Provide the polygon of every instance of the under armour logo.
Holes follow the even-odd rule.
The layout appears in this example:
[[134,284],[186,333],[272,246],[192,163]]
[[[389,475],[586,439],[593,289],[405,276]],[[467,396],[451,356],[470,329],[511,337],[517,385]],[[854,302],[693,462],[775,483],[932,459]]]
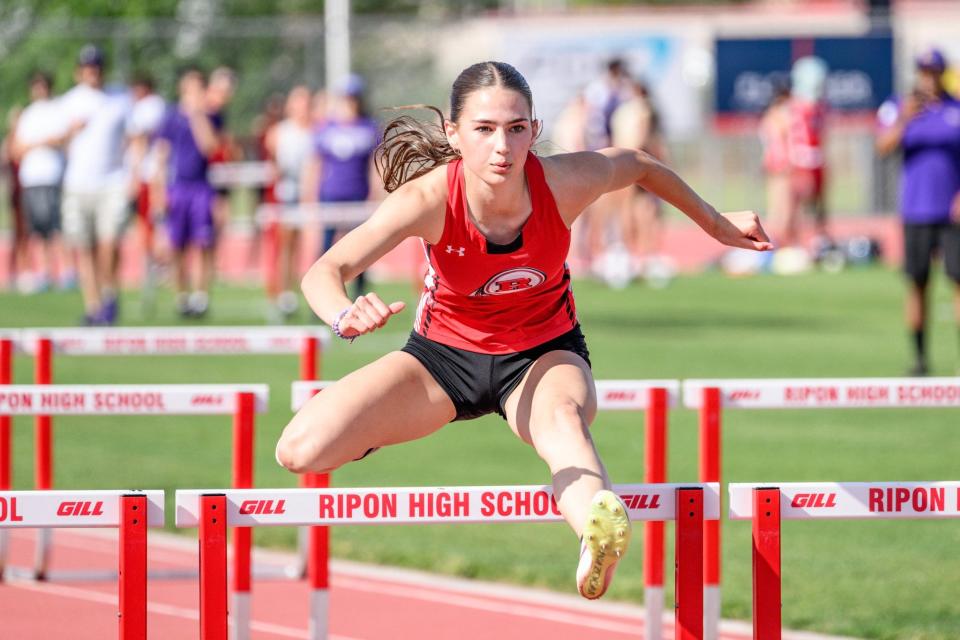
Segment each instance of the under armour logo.
[[465,247],[461,247],[454,249],[452,245],[447,245],[446,249],[446,253],[451,254],[456,253],[459,257],[463,257],[465,254]]

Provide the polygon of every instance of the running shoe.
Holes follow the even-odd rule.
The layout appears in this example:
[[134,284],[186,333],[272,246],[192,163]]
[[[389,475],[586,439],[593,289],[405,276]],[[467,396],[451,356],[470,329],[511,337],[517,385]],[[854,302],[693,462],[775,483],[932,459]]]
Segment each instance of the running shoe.
[[591,503],[588,519],[583,529],[579,563],[576,574],[578,589],[581,595],[588,599],[597,599],[605,593],[613,577],[617,564],[626,552],[631,537],[632,527],[626,507],[620,498],[610,490],[601,490],[596,493]]

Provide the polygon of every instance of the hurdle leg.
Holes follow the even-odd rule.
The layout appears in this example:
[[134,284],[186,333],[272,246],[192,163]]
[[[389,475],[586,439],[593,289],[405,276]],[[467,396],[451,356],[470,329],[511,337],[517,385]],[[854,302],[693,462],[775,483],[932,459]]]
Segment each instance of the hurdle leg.
[[201,516],[199,528],[200,610],[200,640],[227,640],[228,632],[227,615],[227,569],[226,496],[220,495],[201,495]]
[[676,491],[675,598],[675,640],[700,640],[704,639],[703,578],[703,550],[704,530],[703,507],[703,490],[699,488],[681,488]]
[[755,640],[781,640],[781,611],[782,603],[780,523],[780,490],[776,488],[758,488],[753,491],[753,524],[752,547],[753,595],[753,636]]
[[119,563],[118,577],[119,583],[119,640],[144,640],[147,636],[147,501],[144,495],[126,495],[121,497],[121,509]]
[[[231,636],[232,640],[247,640],[250,636],[251,553],[252,543],[252,529],[248,527],[236,527],[233,531],[233,569],[232,578],[233,596]],[[253,488],[253,462],[255,399],[251,392],[237,393],[237,404],[234,421],[234,488]]]
[[[309,545],[308,574],[311,587],[310,604],[310,619],[308,636],[310,640],[327,640],[329,630],[329,527],[318,527],[309,527]],[[309,482],[312,487],[329,487],[329,474],[310,474]]]
[[[644,525],[644,573],[645,639],[650,640],[661,640],[663,636],[662,623],[664,608],[663,584],[664,580],[664,523],[659,521],[646,521]],[[662,483],[666,481],[666,427],[667,393],[665,388],[650,389],[646,414],[645,443],[645,483]]]
[[[48,415],[38,415],[35,419],[35,488],[39,490],[50,490],[53,485],[52,460],[52,418]],[[48,338],[41,338],[37,340],[35,362],[35,384],[52,384],[52,341]],[[52,529],[38,529],[34,560],[34,577],[38,580],[45,580],[49,568],[50,552],[52,544]]]
[[[720,388],[703,388],[700,418],[700,482],[711,483],[721,481],[721,397]],[[721,608],[720,581],[721,569],[720,520],[705,522],[704,551],[704,605],[705,609],[704,636],[705,640],[718,640]]]
[[[11,490],[11,416],[0,416],[0,491]],[[0,385],[8,385],[12,383],[12,359],[13,347],[12,340],[8,338],[1,338],[0,343]],[[0,529],[0,581],[3,580],[8,550],[8,533],[6,529]]]

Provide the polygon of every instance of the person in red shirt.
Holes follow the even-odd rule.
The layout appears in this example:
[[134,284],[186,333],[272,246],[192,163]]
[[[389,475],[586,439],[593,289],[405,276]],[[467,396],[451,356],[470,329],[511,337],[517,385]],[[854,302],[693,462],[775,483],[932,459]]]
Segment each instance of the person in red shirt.
[[311,267],[301,283],[308,303],[339,337],[350,340],[377,330],[405,307],[403,302],[384,302],[374,292],[349,300],[343,286],[408,236],[421,238],[430,266],[408,345],[350,374],[310,400],[286,426],[275,451],[279,464],[296,473],[330,471],[384,446],[422,438],[452,421],[498,412],[520,439],[533,447],[550,469],[559,510],[582,541],[576,576],[579,592],[588,599],[602,596],[631,537],[626,508],[615,494],[588,430],[598,407],[586,342],[579,328],[566,262],[571,225],[586,206],[602,194],[637,184],[670,202],[723,244],[764,251],[773,248],[753,211],[720,214],[671,171],[643,151],[611,148],[539,158],[529,151],[542,127],[533,117],[532,92],[518,71],[504,62],[482,62],[464,69],[452,86],[450,116],[439,129],[403,115],[388,124],[376,160],[389,195],[369,219],[338,242]]
[[814,56],[807,56],[797,60],[791,69],[792,95],[788,102],[787,157],[790,167],[790,207],[783,231],[782,243],[787,246],[801,244],[800,216],[806,211],[814,218],[815,230],[814,244],[822,247],[831,244],[825,198],[826,151],[825,122],[827,106],[824,97],[828,69],[824,61]]

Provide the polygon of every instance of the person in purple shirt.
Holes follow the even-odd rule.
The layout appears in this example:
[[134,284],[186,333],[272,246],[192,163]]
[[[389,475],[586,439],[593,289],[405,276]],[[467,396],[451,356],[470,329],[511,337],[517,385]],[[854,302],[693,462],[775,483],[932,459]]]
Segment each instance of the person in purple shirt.
[[[218,146],[218,121],[207,113],[205,99],[205,77],[197,68],[186,68],[180,75],[178,86],[180,103],[170,108],[157,133],[158,168],[154,195],[166,204],[167,215],[166,224],[174,260],[178,311],[184,317],[201,317],[208,311],[209,291],[213,273],[215,229],[212,212],[215,192],[207,177],[209,158]],[[201,253],[200,267],[191,285],[187,271],[186,250],[194,245]]]
[[902,150],[902,165],[900,187],[900,208],[903,225],[905,268],[909,283],[906,305],[906,320],[913,337],[915,360],[910,375],[925,375],[928,371],[925,343],[926,317],[926,295],[932,257],[939,250],[943,258],[947,275],[954,282],[956,319],[960,326],[960,102],[948,94],[941,79],[947,66],[944,55],[932,48],[916,59],[916,79],[913,91],[903,98],[887,100],[880,108],[878,114],[880,128],[877,139],[877,151],[884,156]]
[[[301,191],[306,201],[318,201],[324,203],[347,202],[361,202],[370,198],[373,167],[373,155],[379,143],[380,136],[377,123],[367,115],[363,97],[365,85],[361,76],[350,75],[345,80],[337,93],[331,112],[314,134],[314,155],[304,168],[304,177]],[[338,230],[336,226],[328,226],[324,229],[322,249],[325,253],[332,246]],[[357,295],[362,295],[365,290],[365,277],[362,272],[356,279]]]

